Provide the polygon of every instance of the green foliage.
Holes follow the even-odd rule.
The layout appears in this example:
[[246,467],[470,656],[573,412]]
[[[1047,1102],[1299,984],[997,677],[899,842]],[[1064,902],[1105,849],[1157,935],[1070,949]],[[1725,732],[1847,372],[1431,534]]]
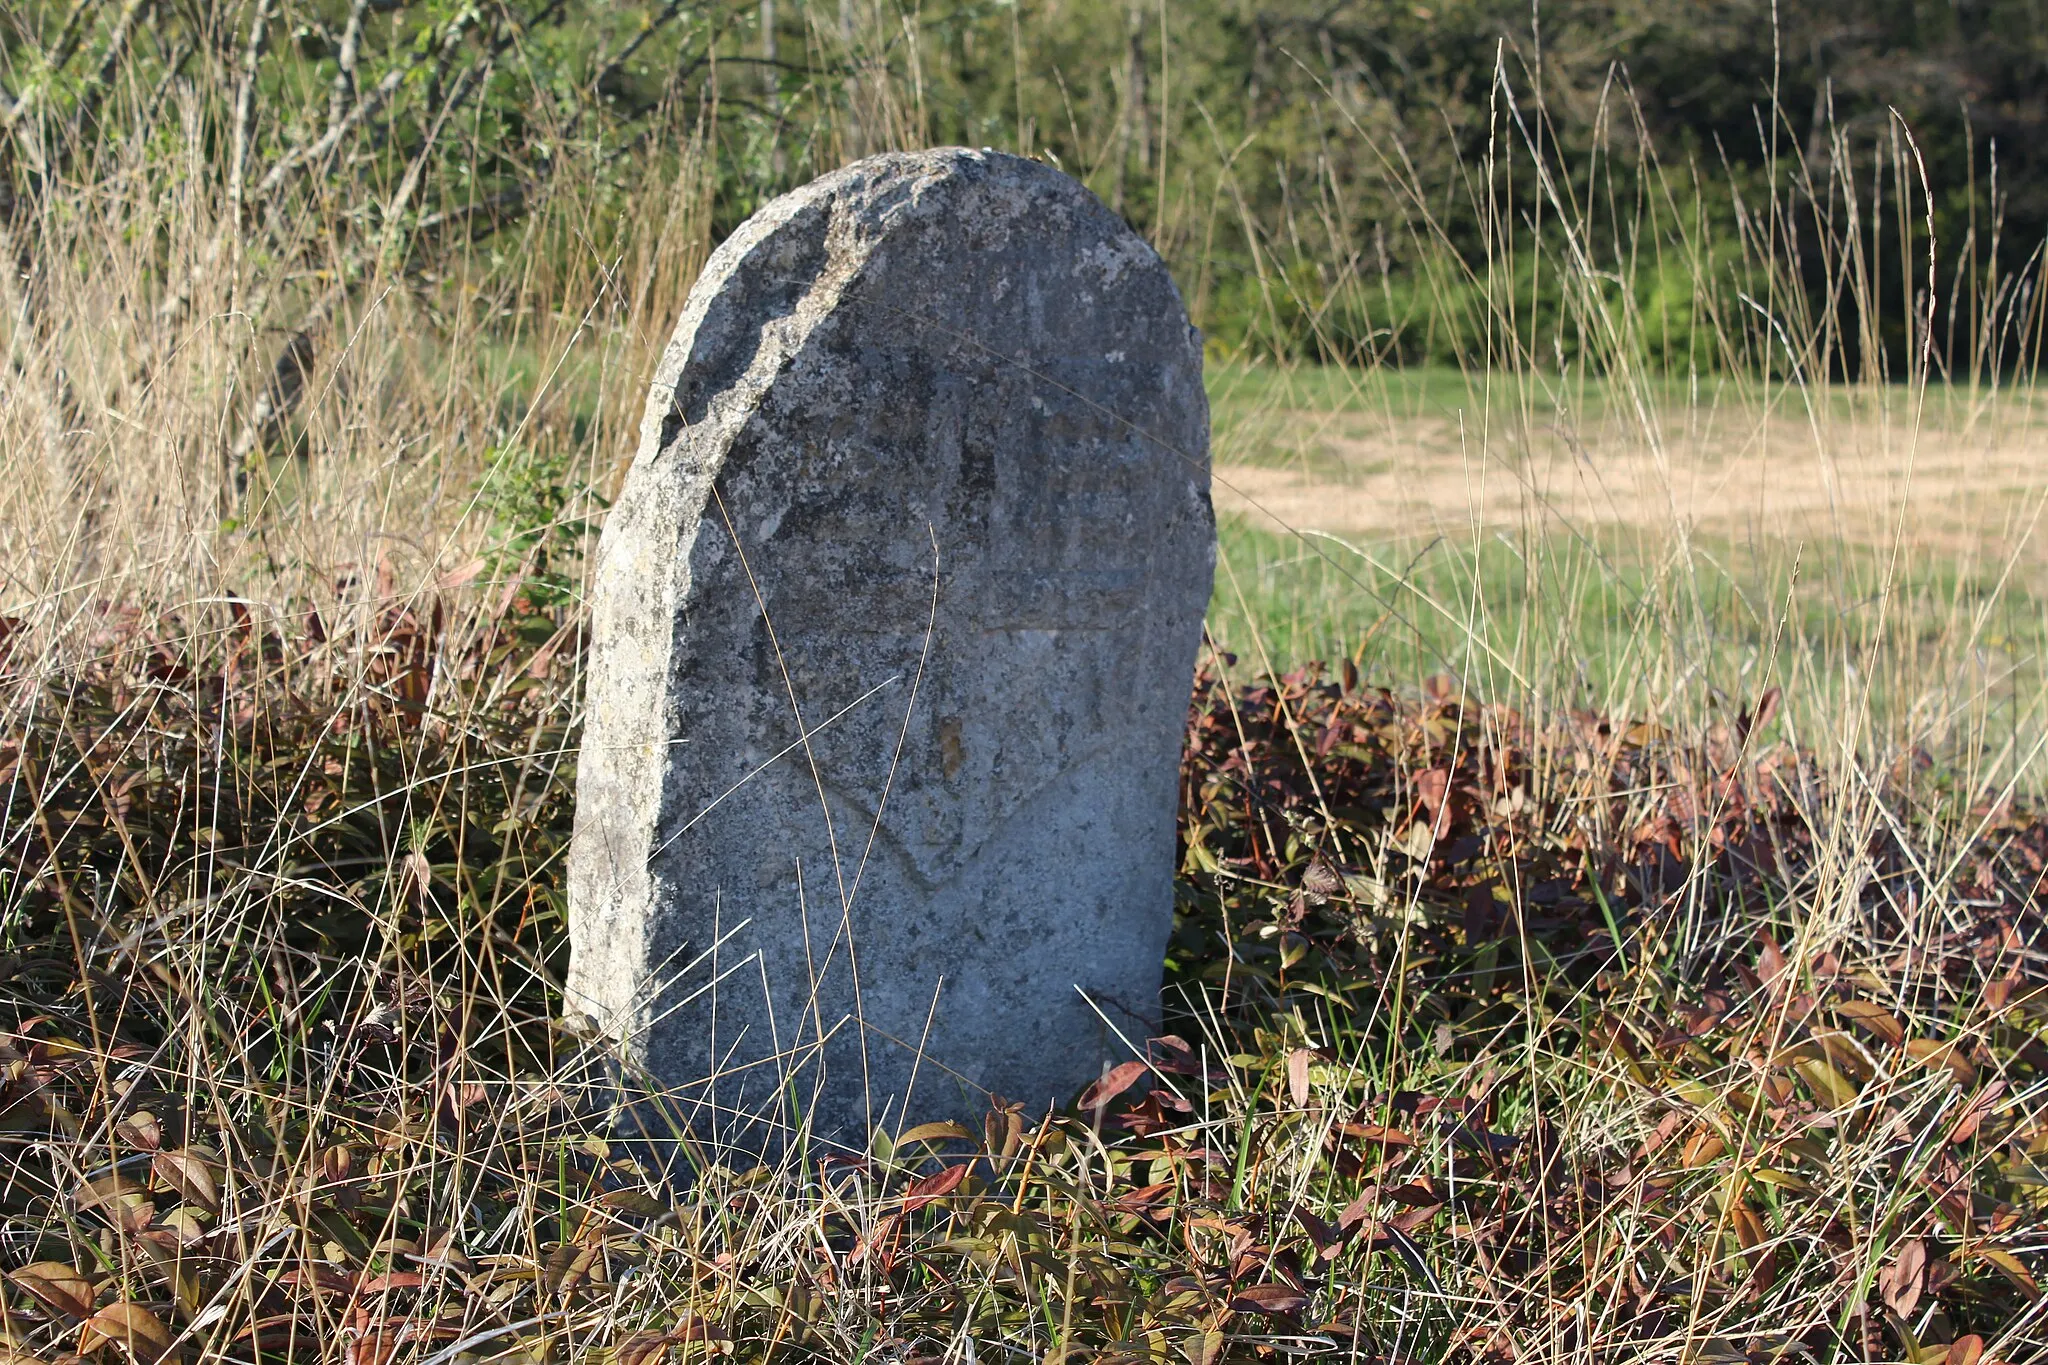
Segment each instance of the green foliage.
[[520,583],[520,590],[542,613],[556,613],[579,600],[583,551],[594,537],[606,504],[580,472],[584,466],[577,456],[561,446],[539,451],[516,443],[488,450],[475,496],[476,504],[488,521],[482,558],[489,581]]
[[[1601,717],[1524,719],[1434,684],[1417,700],[1318,675],[1197,683],[1186,750],[1169,1032],[1050,1115],[995,1100],[981,1122],[903,1123],[856,1151],[817,1147],[751,1170],[685,1142],[674,1184],[649,1165],[663,1147],[608,1131],[618,1080],[557,993],[574,734],[549,721],[572,662],[486,633],[472,644],[393,604],[356,639],[244,628],[215,650],[133,620],[85,674],[49,683],[0,747],[8,883],[0,964],[0,1265],[9,1362],[118,1349],[142,1365],[186,1359],[423,1362],[465,1343],[519,1359],[689,1360],[1046,1359],[1213,1365],[1269,1359],[1275,1339],[1306,1358],[1493,1363],[1532,1348],[1645,1358],[2019,1358],[2037,1289],[2048,1129],[2041,1105],[2048,984],[2034,953],[2048,825],[1991,811],[1933,881],[1921,821],[1835,843],[1827,832],[1864,799],[1773,736],[1774,698],[1702,737]],[[1845,889],[1856,932],[1816,936],[1802,908]],[[1910,784],[1886,791],[1900,811],[1922,810]]]
[[[35,0],[0,23],[0,180],[21,203],[145,132],[167,170],[196,144],[224,193],[244,133],[250,251],[362,282],[395,261],[419,273],[522,220],[569,179],[590,181],[615,202],[684,144],[711,149],[711,232],[722,236],[769,197],[857,154],[890,146],[966,143],[1041,155],[1078,175],[1157,243],[1183,281],[1200,324],[1238,353],[1299,358],[1519,364],[1769,369],[1783,360],[1739,300],[1794,292],[1804,313],[1836,320],[1838,371],[1904,373],[1913,362],[1912,291],[1890,283],[1935,237],[1940,255],[1931,334],[1949,371],[2018,363],[1986,333],[2025,326],[2013,288],[2048,229],[2048,127],[2031,89],[2047,52],[2037,0],[1945,7],[1859,3],[1849,13],[1746,0],[1677,7],[1640,0],[1445,0],[1426,6],[1213,0],[1174,6],[940,0],[911,7],[739,3],[593,7],[584,0],[538,0],[500,9],[408,1],[356,9],[348,0],[264,0],[273,18],[252,29],[252,0],[122,30],[122,7]],[[1836,260],[1855,239],[1880,290],[1845,292]],[[237,112],[238,68],[250,33],[260,34],[252,119]],[[617,229],[600,214],[551,250],[588,251]],[[166,118],[182,79],[199,100]]]

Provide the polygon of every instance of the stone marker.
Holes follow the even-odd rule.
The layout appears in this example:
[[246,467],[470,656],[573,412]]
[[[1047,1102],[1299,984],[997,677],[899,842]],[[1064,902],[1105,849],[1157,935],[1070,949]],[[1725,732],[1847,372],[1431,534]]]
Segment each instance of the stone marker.
[[656,375],[635,460],[604,533],[597,563],[587,716],[570,871],[570,1010],[591,1013],[656,1079],[678,1088],[690,1127],[759,1148],[771,1121],[858,1141],[872,1124],[980,1114],[992,1091],[1041,1113],[1129,1055],[1102,1018],[1139,1044],[1154,1025],[1172,907],[1178,751],[1215,554],[1200,340],[1160,259],[1081,185],[1049,167],[995,152],[955,149],[869,158],[775,201],[741,226],[707,263]]

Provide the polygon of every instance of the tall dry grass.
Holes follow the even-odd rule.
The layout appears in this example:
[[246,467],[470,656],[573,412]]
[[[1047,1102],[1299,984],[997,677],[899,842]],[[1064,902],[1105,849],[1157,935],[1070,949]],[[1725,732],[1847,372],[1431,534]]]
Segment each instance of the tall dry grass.
[[[1885,501],[1871,531],[1823,521],[1800,539],[1713,542],[1678,497],[1703,418],[1806,433],[1785,461],[1912,467],[1930,443],[2003,423],[2033,429],[2037,281],[1960,272],[1920,228],[1908,129],[1880,186],[1798,147],[1730,242],[1691,217],[1687,167],[1661,165],[1616,95],[1601,156],[1637,156],[1648,198],[1616,203],[1544,157],[1541,104],[1503,67],[1494,153],[1454,186],[1415,183],[1397,146],[1352,129],[1410,201],[1420,274],[1446,317],[1473,309],[1486,343],[1448,384],[1471,503],[1421,565],[1398,537],[1231,532],[1185,775],[1183,909],[1170,967],[1176,1036],[1051,1117],[994,1106],[982,1130],[925,1124],[755,1171],[685,1139],[678,1186],[613,1129],[605,1052],[560,1013],[561,877],[577,718],[580,549],[634,439],[648,374],[716,221],[717,142],[664,146],[626,207],[569,182],[510,240],[486,240],[432,277],[374,278],[339,315],[289,427],[254,466],[232,458],[251,374],[274,373],[245,301],[308,282],[265,278],[257,252],[212,250],[225,202],[198,155],[169,169],[143,144],[105,149],[90,180],[50,188],[12,220],[8,257],[51,261],[6,308],[7,399],[0,412],[0,612],[6,615],[0,888],[6,1349],[12,1357],[458,1359],[1154,1360],[2042,1359],[2042,829],[2010,799],[2032,789],[2042,694],[1986,687],[1980,665],[1997,602],[1940,577],[1956,547],[1917,539],[1924,487]],[[1254,371],[1223,465],[1323,459],[1295,428],[1351,407],[1402,439],[1401,375],[1355,367]],[[1846,301],[1895,289],[1976,290],[1987,324],[1967,374],[1939,373],[1924,329],[1888,372],[1872,309],[1807,310],[1814,270]],[[1634,460],[1624,536],[1555,495],[1536,457],[1547,432],[1583,462]],[[1673,371],[1631,284],[1653,265],[1681,280],[1715,352]],[[914,140],[918,98],[861,67],[848,145]],[[1249,222],[1270,296],[1310,310],[1387,287],[1366,270],[1302,297],[1279,237]],[[1429,211],[1448,192],[1483,207],[1483,253],[1453,251]],[[1287,643],[1337,636],[1358,673],[1299,674]],[[2027,592],[2028,540],[2015,533],[1991,575],[1998,595]],[[1552,278],[1565,310],[1536,330],[1518,292]],[[1716,555],[1785,554],[1728,574]]]

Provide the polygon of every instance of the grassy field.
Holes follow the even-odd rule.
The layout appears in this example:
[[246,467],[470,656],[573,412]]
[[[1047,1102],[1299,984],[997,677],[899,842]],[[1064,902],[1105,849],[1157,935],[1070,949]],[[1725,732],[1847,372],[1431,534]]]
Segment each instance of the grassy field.
[[[1755,302],[1808,269],[1875,297],[1878,250],[1812,207],[1865,200],[1866,186],[1774,181],[1755,221],[1807,223],[1802,260],[1771,230],[1706,243],[1650,212],[1662,270],[1745,294],[1752,310],[1718,317],[1714,366],[1675,372],[1634,310],[1637,249],[1557,191],[1570,252],[1495,204],[1496,165],[1427,192],[1477,195],[1496,256],[1551,252],[1542,336],[1508,271],[1438,242],[1460,306],[1494,309],[1461,371],[1218,352],[1210,369],[1222,562],[1181,765],[1181,838],[1164,1035],[1050,1114],[992,1101],[980,1124],[903,1122],[760,1167],[702,1143],[628,1140],[615,1054],[564,1009],[564,856],[573,813],[590,543],[634,443],[648,376],[754,149],[667,129],[637,182],[565,183],[522,225],[439,256],[329,260],[323,202],[244,215],[271,235],[244,240],[204,157],[257,86],[217,70],[178,161],[137,137],[8,218],[0,359],[0,1365],[318,1361],[346,1365],[813,1360],[832,1362],[1934,1362],[2048,1361],[2048,861],[2042,423],[2032,378],[2039,281],[1967,277],[1990,300],[1976,384],[1942,372],[1925,345],[1884,373],[1882,338]],[[346,278],[306,365],[248,307]],[[400,76],[442,50],[491,67],[466,18],[391,57]],[[1913,271],[1951,268],[1905,214],[1872,228]]]
[[[815,1149],[752,1171],[686,1143],[679,1186],[612,1130],[602,1045],[558,1018],[580,637],[572,469],[498,459],[464,489],[432,469],[367,471],[392,510],[432,488],[477,525],[441,548],[386,510],[392,544],[304,598],[77,603],[65,619],[92,636],[14,657],[4,757],[5,1225],[11,1358],[451,1360],[1376,1360],[2039,1360],[2048,1002],[2039,899],[2048,829],[2027,813],[2039,710],[2031,590],[1938,553],[1827,540],[1773,557],[1675,525],[1487,524],[1479,494],[1425,528],[1263,528],[1231,510],[1184,768],[1181,910],[1168,966],[1168,1034],[1061,1113],[993,1109],[980,1129],[903,1121],[859,1151]],[[1413,400],[1388,427],[1460,410],[1460,378],[1221,372],[1217,374],[1219,493],[1249,468],[1247,426],[1300,438],[1355,420],[1358,390]],[[340,471],[285,464],[270,546],[334,492]],[[1304,414],[1299,427],[1241,399],[1256,384]]]
[[1261,659],[1349,658],[1368,675],[1457,674],[1497,697],[1531,697],[1537,705],[1723,723],[1763,689],[1782,686],[1787,734],[1811,743],[1853,722],[1853,745],[1880,739],[1968,756],[1977,779],[2039,792],[2046,547],[2037,533],[2048,439],[2033,392],[1833,386],[1816,393],[1746,381],[1603,383],[1437,371],[1354,374],[1224,365],[1212,379],[1224,555],[1211,631]]

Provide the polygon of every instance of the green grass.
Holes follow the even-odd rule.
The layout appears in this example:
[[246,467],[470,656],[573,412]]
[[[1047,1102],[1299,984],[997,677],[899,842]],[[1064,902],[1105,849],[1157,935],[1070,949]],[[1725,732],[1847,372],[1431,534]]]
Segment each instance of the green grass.
[[[0,308],[10,378],[0,438],[0,1365],[699,1365],[712,1359],[914,1365],[1267,1365],[1271,1362],[2011,1362],[2048,1360],[2048,910],[2041,770],[2048,587],[2022,546],[2007,578],[1978,540],[2043,481],[2026,469],[1960,526],[1920,520],[1954,490],[1930,486],[1884,531],[1742,539],[1643,508],[1541,511],[1442,538],[1392,523],[1338,540],[1225,517],[1209,652],[1187,716],[1164,1039],[1058,1110],[876,1132],[818,1160],[757,1166],[694,1139],[652,1147],[621,1130],[617,1049],[561,1016],[590,544],[690,277],[765,149],[658,128],[650,175],[559,177],[530,220],[441,271],[380,274],[338,314],[286,434],[244,496],[222,448],[281,343],[237,311],[252,295],[292,296],[307,257],[210,249],[235,222],[213,181],[169,173],[142,139],[43,183],[22,226],[37,306]],[[2038,423],[2032,391],[1949,388],[1918,359],[1898,387],[1844,385],[1853,340],[1799,317],[1728,315],[1718,354],[1757,358],[1755,376],[1645,374],[1639,283],[1831,280],[1858,297],[1891,297],[1892,204],[1852,242],[1798,190],[1760,186],[1751,235],[1701,242],[1665,208],[1552,204],[1594,257],[1558,258],[1496,194],[1526,189],[1493,162],[1405,194],[1470,194],[1513,258],[1450,301],[1487,341],[1455,369],[1317,368],[1217,358],[1210,371],[1218,461],[1265,475],[1344,478],[1447,448],[1493,477],[1553,427],[1580,427],[1590,461],[1660,459],[1654,438],[1703,413],[1765,417],[1881,468],[1901,432],[1935,443]],[[234,105],[230,68],[195,62],[201,120]],[[1462,261],[1411,224],[1409,282]],[[1827,203],[1871,202],[1851,157],[1832,160]],[[851,75],[886,105],[923,97],[864,65]],[[1439,489],[1430,525],[1469,527],[1460,489]],[[308,199],[308,252],[336,237],[326,200]],[[290,121],[263,120],[264,156],[291,156]],[[1224,201],[1231,186],[1173,182],[1175,202]],[[2027,299],[2029,285],[1971,272],[1985,297]],[[164,127],[211,147],[221,122]]]
[[1825,735],[1846,715],[1866,714],[1870,742],[1923,730],[1959,754],[2001,756],[1982,781],[2016,780],[2032,795],[2048,776],[2038,744],[2048,686],[2048,603],[2027,585],[1925,556],[1916,557],[1907,576],[1890,575],[1879,551],[1856,545],[1795,546],[1668,538],[1662,545],[1634,533],[1529,538],[1490,530],[1463,540],[1390,536],[1372,541],[1264,530],[1232,516],[1219,529],[1219,571],[1208,624],[1211,639],[1252,669],[1281,671],[1303,660],[1350,661],[1362,677],[1415,684],[1434,674],[1456,675],[1505,703],[1542,709],[1585,708],[1642,719],[1688,712],[1697,723],[1727,722],[1771,685],[1784,687],[1794,734]]
[[[560,686],[576,659],[547,647],[574,612],[521,602],[467,644],[431,616],[388,605],[363,638],[294,628],[113,632],[92,667],[23,684],[0,768],[8,875],[0,881],[0,1196],[8,1365],[119,1351],[139,1362],[431,1360],[452,1347],[494,1360],[1044,1360],[1251,1365],[1273,1357],[1466,1362],[1537,1359],[1928,1361],[1987,1344],[2000,1360],[2033,1361],[2048,1182],[2048,982],[2034,953],[2048,824],[1943,801],[1912,773],[1880,775],[1886,824],[1862,786],[1792,745],[1557,714],[1529,719],[1447,687],[1408,700],[1318,677],[1199,680],[1182,771],[1181,851],[1164,1039],[1065,1109],[897,1127],[827,1161],[754,1168],[703,1146],[620,1141],[604,1046],[556,1019],[575,736]],[[409,703],[431,658],[454,667],[427,720]],[[222,714],[210,699],[238,691],[261,705]]]

